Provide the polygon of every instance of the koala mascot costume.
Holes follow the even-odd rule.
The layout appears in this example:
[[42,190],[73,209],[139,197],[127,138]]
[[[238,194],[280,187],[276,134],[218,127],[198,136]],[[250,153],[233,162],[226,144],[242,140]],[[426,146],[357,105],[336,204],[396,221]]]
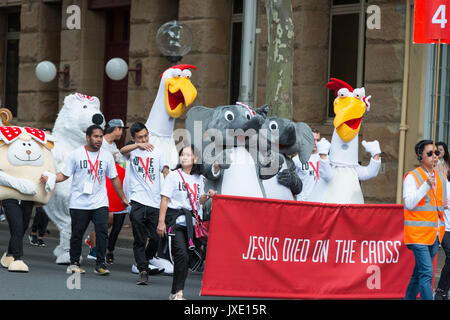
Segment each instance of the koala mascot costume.
[[[73,150],[81,146],[86,144],[86,136],[85,132],[90,125],[96,124],[104,127],[105,123],[104,117],[100,110],[100,102],[97,97],[84,95],[85,94],[75,93],[65,97],[63,106],[58,115],[53,128],[52,135],[55,139],[55,145],[52,151],[53,156],[56,162],[57,172],[61,171],[65,165],[67,155]],[[72,177],[65,181],[57,184],[54,195],[46,206],[43,207],[48,216],[55,224],[59,230],[60,234],[60,243],[53,252],[56,257],[56,264],[69,264],[70,260],[69,249],[70,251],[71,221],[69,210],[69,199]]]
[[262,181],[267,198],[283,200],[296,200],[296,195],[302,191],[302,182],[297,173],[295,163],[289,156],[298,154],[301,161],[307,161],[311,154],[314,144],[313,132],[307,124],[300,122],[296,123],[287,119],[272,117],[267,117],[260,131],[260,135],[264,135],[271,147],[276,143],[278,148],[278,152],[284,160],[280,171],[276,176]]
[[381,152],[378,140],[370,142],[362,141],[363,148],[372,155],[368,166],[361,166],[358,162],[358,135],[364,113],[370,110],[370,96],[366,96],[364,87],[353,89],[348,83],[331,77],[331,81],[327,84],[327,88],[335,90],[334,110],[336,115],[333,123],[335,128],[332,137],[331,144],[324,137],[317,143],[317,147],[319,155],[328,155],[328,159],[319,159],[319,179],[314,188],[308,201],[328,203],[355,204],[363,204],[364,200],[359,181],[368,180],[377,176],[381,165],[379,157]]
[[[268,155],[260,154],[257,145],[259,131],[264,122],[261,110],[255,111],[243,104],[221,106],[213,108],[201,107],[193,107],[187,114],[186,127],[196,148],[203,151],[203,173],[207,179],[205,190],[212,188],[220,194],[263,198],[267,197],[261,180],[272,178],[278,173],[283,161],[279,155],[272,154]],[[213,173],[213,165],[216,160],[219,164],[220,168],[218,175]]]
[[[18,214],[17,210],[22,210],[24,224],[28,225],[31,214],[32,206],[40,206],[47,203],[51,197],[55,186],[56,174],[55,165],[51,150],[54,146],[52,137],[41,130],[29,127],[7,126],[11,117],[5,109],[0,109],[0,113],[2,113],[0,131],[0,201],[4,201],[3,206],[6,210],[11,210],[10,214]],[[8,254],[4,253],[1,260],[1,265],[10,271],[17,272],[29,272],[28,266],[19,258],[23,253],[21,248],[22,240],[25,230],[19,231],[16,226],[11,233],[11,237]],[[48,180],[45,185],[40,182],[41,175],[47,176]],[[21,201],[27,201],[26,209],[22,206]],[[11,200],[20,200],[12,205]],[[8,207],[5,206],[8,198]],[[8,116],[4,117],[5,111]]]

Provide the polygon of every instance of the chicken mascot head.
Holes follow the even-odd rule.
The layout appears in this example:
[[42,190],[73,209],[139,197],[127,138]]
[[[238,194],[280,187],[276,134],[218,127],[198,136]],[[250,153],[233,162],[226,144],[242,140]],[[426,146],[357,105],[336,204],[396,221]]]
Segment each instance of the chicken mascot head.
[[173,137],[173,133],[175,120],[181,116],[186,108],[192,104],[197,95],[197,91],[190,79],[192,75],[190,69],[196,69],[196,67],[187,64],[173,66],[164,71],[161,75],[159,88],[147,121],[146,126],[150,134],[150,143],[159,148],[166,155],[171,167],[175,166],[178,158]]

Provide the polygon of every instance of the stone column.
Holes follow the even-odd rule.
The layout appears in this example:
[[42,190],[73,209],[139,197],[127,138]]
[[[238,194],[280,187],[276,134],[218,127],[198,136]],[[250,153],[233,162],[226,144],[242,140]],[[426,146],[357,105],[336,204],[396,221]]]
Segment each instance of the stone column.
[[[62,70],[66,64],[70,65],[70,84],[67,88],[63,86],[62,80],[59,81],[59,106],[61,107],[65,96],[74,92],[78,92],[92,96],[97,96],[102,102],[103,94],[103,84],[105,73],[104,49],[105,39],[105,15],[103,11],[98,11],[88,10],[88,0],[63,0],[61,11],[63,18],[61,22],[61,52],[59,68]],[[68,29],[66,23],[66,19],[71,15],[66,13],[67,7],[71,5],[78,5],[81,10],[81,27],[79,30],[75,29]]]
[[[184,58],[182,62],[194,65],[198,68],[192,71],[192,82],[196,86],[198,93],[193,105],[200,105],[210,107],[214,107],[221,105],[228,104],[228,82],[229,58],[231,43],[230,35],[231,27],[230,17],[231,7],[231,1],[201,0],[179,0],[179,20],[183,22],[190,27],[193,33],[193,44],[191,52]],[[178,126],[185,124],[178,120]]]
[[[388,2],[379,0],[369,0],[368,5],[378,5],[381,10],[381,29],[366,30],[365,71],[365,84],[366,94],[373,96],[370,111],[365,115],[359,140],[379,140],[382,153],[382,160],[384,172],[380,172],[377,178],[362,183],[363,192],[367,202],[395,203],[398,161],[398,148],[401,105],[403,74],[405,25],[406,9],[405,1],[393,0]],[[365,165],[371,156],[365,152],[364,148],[360,147],[360,158]]]
[[127,117],[127,122],[131,124],[138,121],[145,123],[147,119],[158,89],[160,80],[159,76],[163,72],[170,66],[170,62],[163,57],[156,45],[155,39],[157,31],[162,24],[171,20],[177,20],[177,1],[171,0],[164,1],[154,0],[136,0],[131,2],[130,21],[130,37],[129,60],[130,68],[134,68],[137,61],[142,62],[142,81],[140,86],[137,86],[134,80],[134,73],[130,73],[128,80],[129,89],[128,94]]
[[58,108],[58,86],[56,80],[48,83],[40,82],[35,75],[35,68],[38,63],[43,60],[48,60],[53,62],[58,67],[60,48],[59,28],[61,19],[60,7],[56,5],[49,5],[45,4],[40,1],[28,1],[22,4],[21,11],[21,32],[19,44],[19,76],[18,99],[18,113],[16,121],[22,125],[28,125],[38,127],[47,127],[51,128],[55,119]]

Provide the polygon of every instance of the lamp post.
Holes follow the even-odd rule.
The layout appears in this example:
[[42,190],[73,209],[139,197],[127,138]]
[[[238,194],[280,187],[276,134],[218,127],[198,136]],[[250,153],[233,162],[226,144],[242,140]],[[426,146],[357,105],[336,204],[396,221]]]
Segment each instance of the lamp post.
[[59,75],[62,74],[63,76],[63,83],[64,87],[68,87],[70,84],[70,65],[65,65],[63,70],[57,70],[55,65],[52,62],[44,60],[37,65],[35,69],[35,74],[38,79],[43,82],[50,82],[54,80],[57,74]]
[[157,46],[163,55],[174,65],[176,64],[191,50],[193,41],[193,37],[191,29],[185,24],[175,20],[164,23],[158,30],[156,37],[156,42]]
[[110,79],[118,81],[124,79],[130,71],[136,72],[135,79],[134,79],[137,86],[141,85],[142,62],[138,61],[136,63],[135,68],[129,68],[125,60],[121,58],[111,58],[107,63],[105,67],[106,74]]

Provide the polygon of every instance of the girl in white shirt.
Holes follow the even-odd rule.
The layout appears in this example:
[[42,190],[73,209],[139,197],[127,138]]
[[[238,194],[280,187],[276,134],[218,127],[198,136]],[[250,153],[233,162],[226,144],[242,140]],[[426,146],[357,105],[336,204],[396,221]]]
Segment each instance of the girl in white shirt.
[[[192,240],[193,236],[192,229],[196,222],[192,213],[193,209],[198,213],[201,207],[208,199],[217,193],[213,189],[209,190],[207,194],[204,194],[204,178],[201,174],[201,165],[196,163],[195,150],[193,144],[182,148],[179,153],[179,163],[175,170],[170,172],[166,178],[161,193],[161,198],[159,218],[157,229],[157,233],[162,237],[166,235],[172,236],[171,249],[174,262],[174,273],[171,293],[168,298],[171,300],[184,300],[183,293],[185,281],[187,277],[189,265],[189,259],[194,253],[195,247]],[[192,219],[192,222],[186,219],[186,217]]]

